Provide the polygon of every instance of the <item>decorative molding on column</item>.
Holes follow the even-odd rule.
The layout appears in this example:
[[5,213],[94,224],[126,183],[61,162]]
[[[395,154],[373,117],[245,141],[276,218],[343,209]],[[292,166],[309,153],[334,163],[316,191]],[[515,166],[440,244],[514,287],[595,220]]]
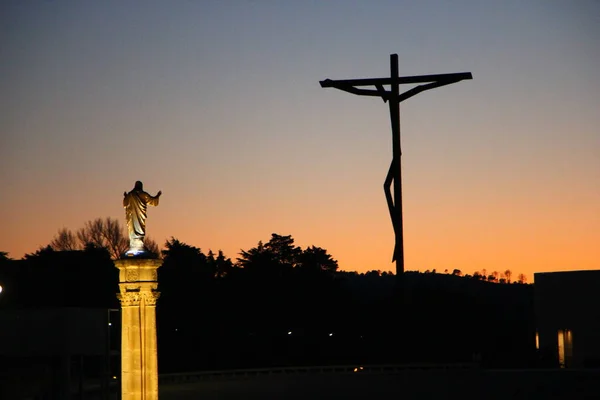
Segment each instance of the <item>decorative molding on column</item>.
[[126,276],[125,281],[128,282],[135,282],[139,280],[139,274],[137,268],[129,268],[131,269],[126,269]]
[[140,302],[140,292],[127,292],[123,293],[124,292],[117,294],[117,297],[120,301],[122,307],[124,307],[139,306]]
[[144,300],[144,304],[148,306],[156,306],[157,301],[160,296],[160,292],[154,291],[152,292],[141,292],[141,294]]
[[133,282],[157,282],[157,270],[162,264],[162,260],[158,259],[128,258],[130,259],[121,259],[114,262],[116,267],[120,270],[119,279],[120,283]]
[[158,400],[158,395],[157,340],[156,335],[156,312],[155,308],[160,294],[158,290],[157,269],[162,265],[162,260],[137,258],[128,258],[115,261],[115,265],[119,270],[119,292],[117,296],[121,303],[121,338],[121,400]]

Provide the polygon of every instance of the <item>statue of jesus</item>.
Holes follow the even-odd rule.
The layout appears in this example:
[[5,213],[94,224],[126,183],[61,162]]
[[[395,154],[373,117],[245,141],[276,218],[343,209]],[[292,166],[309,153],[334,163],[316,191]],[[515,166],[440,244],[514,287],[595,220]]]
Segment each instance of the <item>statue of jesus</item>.
[[159,198],[163,192],[159,191],[156,196],[151,196],[143,190],[143,185],[141,181],[137,181],[133,189],[128,193],[124,192],[123,204],[125,211],[130,243],[130,249],[124,254],[127,256],[138,256],[146,251],[143,243],[146,231],[145,226],[145,221],[147,217],[147,205],[156,206],[159,204]]

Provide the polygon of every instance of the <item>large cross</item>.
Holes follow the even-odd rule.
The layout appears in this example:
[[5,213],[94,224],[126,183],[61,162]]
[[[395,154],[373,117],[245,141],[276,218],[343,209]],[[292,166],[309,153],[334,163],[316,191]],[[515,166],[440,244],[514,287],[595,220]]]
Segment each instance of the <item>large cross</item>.
[[[421,92],[461,81],[467,79],[472,79],[471,72],[447,74],[399,77],[398,66],[398,54],[390,54],[390,64],[391,76],[387,78],[357,79],[347,80],[333,80],[327,79],[319,82],[322,88],[333,87],[356,95],[380,97],[389,104],[392,131],[393,159],[384,183],[384,190],[395,234],[395,245],[392,262],[396,261],[396,276],[401,277],[404,271],[403,225],[402,204],[401,155],[400,119],[399,103]],[[399,88],[401,84],[421,84],[401,94]],[[374,86],[376,89],[369,89],[359,88],[366,86]],[[385,90],[383,85],[390,85],[390,90]],[[393,181],[393,197],[391,187]]]

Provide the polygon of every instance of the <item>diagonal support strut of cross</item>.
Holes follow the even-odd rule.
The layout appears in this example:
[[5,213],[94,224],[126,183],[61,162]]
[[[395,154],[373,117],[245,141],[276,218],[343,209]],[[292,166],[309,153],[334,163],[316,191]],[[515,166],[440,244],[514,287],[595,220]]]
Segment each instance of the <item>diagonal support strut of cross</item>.
[[[396,274],[399,278],[404,271],[403,223],[402,206],[401,153],[400,116],[399,103],[424,91],[455,83],[463,80],[472,79],[472,75],[470,72],[446,74],[399,77],[398,66],[398,54],[390,54],[390,68],[391,72],[389,78],[354,79],[348,80],[333,80],[327,79],[320,82],[321,87],[326,88],[330,87],[358,95],[380,97],[389,104],[392,133],[393,156],[390,168],[384,183],[384,190],[390,214],[395,235],[395,245],[392,262],[396,261]],[[421,84],[401,94],[399,90],[400,84]],[[376,89],[369,89],[359,88],[366,86],[374,86]],[[383,85],[390,85],[390,90],[385,90]],[[393,197],[391,189],[393,181]]]

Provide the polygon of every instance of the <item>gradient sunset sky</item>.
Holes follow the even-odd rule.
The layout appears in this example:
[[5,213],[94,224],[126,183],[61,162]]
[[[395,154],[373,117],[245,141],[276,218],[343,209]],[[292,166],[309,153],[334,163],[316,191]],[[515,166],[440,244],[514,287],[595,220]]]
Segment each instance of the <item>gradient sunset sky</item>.
[[315,245],[328,249],[343,270],[394,270],[391,260],[394,237],[382,187],[392,157],[388,106],[380,100],[319,87],[319,80],[389,77],[389,54],[398,53],[401,76],[472,71],[474,79],[418,94],[401,105],[406,270],[514,271],[532,276],[533,272],[600,268],[600,1],[315,1],[209,1],[1,1],[0,5],[0,250],[17,259],[48,244],[59,228],[79,229],[87,220],[109,216],[124,222],[122,196],[140,179],[149,193],[164,192],[159,207],[149,209],[148,234],[162,245],[170,236],[206,251],[222,249],[232,259],[274,233],[293,236],[300,247]]

